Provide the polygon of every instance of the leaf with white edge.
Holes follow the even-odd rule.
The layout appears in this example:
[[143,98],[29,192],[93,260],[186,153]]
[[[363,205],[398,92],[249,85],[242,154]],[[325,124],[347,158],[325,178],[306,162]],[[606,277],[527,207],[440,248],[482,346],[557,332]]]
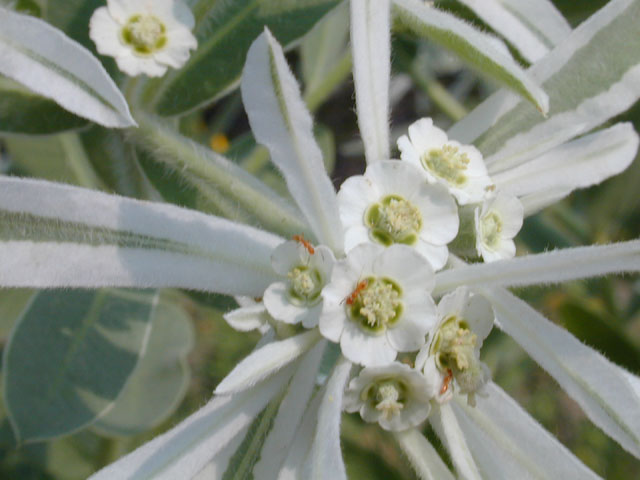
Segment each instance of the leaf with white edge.
[[257,229],[212,216],[166,204],[145,202],[50,182],[0,176],[0,286],[45,288],[60,287],[94,288],[108,286],[145,287],[175,287],[238,295],[258,296],[277,278],[271,267],[270,254],[283,239]]
[[499,478],[518,479],[531,478],[553,480],[557,479],[574,480],[598,479],[599,477],[587,467],[510,397],[494,383],[489,383],[485,388],[485,395],[478,396],[475,408],[468,406],[466,400],[459,396],[450,404],[477,463],[486,478]]
[[198,20],[194,33],[198,41],[198,49],[181,69],[173,71],[161,79],[149,83],[149,92],[157,92],[154,102],[157,113],[166,116],[179,115],[210,102],[235,88],[240,78],[245,58],[252,42],[267,26],[285,46],[289,46],[305,34],[332,8],[338,4],[338,0],[314,0],[305,2],[273,0],[250,0],[212,1],[198,2],[193,11]]
[[[618,174],[626,169],[634,159],[638,150],[638,136],[631,123],[622,123],[609,128],[560,145],[540,156],[518,166],[493,175],[492,179],[500,191],[519,197],[527,196],[530,202],[536,195],[547,199],[549,192],[563,191],[568,193],[577,188],[584,188],[598,184],[608,178]],[[543,204],[541,199],[537,205]]]
[[302,420],[316,385],[318,371],[327,343],[326,341],[321,341],[303,356],[283,398],[272,426],[263,444],[260,454],[260,459],[255,465],[253,472],[254,478],[259,479],[276,478],[284,462],[295,435],[296,431]]
[[545,44],[551,47],[559,44],[563,41],[570,35],[572,30],[569,24],[555,6],[551,0],[499,0],[502,5],[514,15],[533,32],[537,33],[539,37],[543,40]]
[[191,352],[195,336],[191,319],[179,305],[166,299],[161,299],[151,318],[152,330],[147,346],[138,364],[111,410],[95,422],[91,427],[103,435],[114,436],[132,435],[148,431],[161,423],[177,408],[185,393],[190,379],[190,370],[186,356]]
[[0,72],[36,92],[54,101],[69,111],[107,127],[122,128],[136,126],[136,122],[131,116],[126,101],[99,61],[85,48],[69,38],[61,31],[43,21],[33,17],[22,15],[0,7]]
[[41,135],[57,133],[63,131],[78,129],[88,124],[87,120],[79,117],[58,106],[54,101],[36,94],[17,83],[6,78],[0,78],[0,133]]
[[459,0],[459,2],[465,5],[474,11],[478,17],[513,45],[528,62],[532,63],[538,60],[548,53],[549,49],[542,39],[516,16],[504,5],[501,0]]
[[243,391],[250,388],[257,383],[270,376],[299,357],[321,339],[320,334],[316,329],[282,340],[269,343],[251,353],[234,368],[217,387],[215,391],[216,395],[227,395]]
[[636,40],[640,34],[640,3],[633,0],[613,0],[573,31],[570,37],[528,70],[529,74],[540,83],[549,95],[551,108],[547,117],[543,118],[531,107],[509,92],[499,91],[484,102],[449,131],[449,136],[463,143],[474,143],[484,155],[489,172],[493,175],[521,164],[572,138],[590,131],[607,120],[625,111],[640,98],[640,49],[636,48]]
[[151,312],[157,300],[154,294],[117,290],[79,291],[48,291],[38,293],[32,300],[15,327],[4,351],[3,360],[4,373],[3,378],[4,399],[10,421],[19,443],[49,439],[68,434],[83,428],[111,409],[137,364],[146,347],[151,329]]
[[453,475],[448,468],[430,442],[415,428],[412,428],[407,430],[393,433],[398,443],[421,480],[455,480]]
[[451,50],[463,60],[478,70],[514,91],[532,103],[541,113],[546,113],[549,108],[549,99],[547,95],[535,80],[526,72],[506,53],[496,48],[494,38],[474,28],[468,24],[452,15],[416,0],[393,0],[395,13],[402,25],[406,27],[416,35],[428,38]]
[[253,305],[242,306],[223,315],[226,322],[233,328],[238,331],[250,331],[260,329],[266,325],[268,325],[269,315],[263,303],[256,303]]
[[583,344],[567,331],[555,325],[545,318],[523,301],[503,289],[478,288],[475,291],[482,294],[491,302],[498,321],[498,326],[508,334],[525,349],[530,356],[555,379],[566,392],[576,401],[591,420],[595,424],[630,453],[640,458],[640,409],[638,409],[638,397],[630,385],[622,370],[596,351]]
[[149,442],[93,475],[89,480],[147,480],[151,478],[158,480],[192,479],[220,456],[225,457],[223,463],[228,461],[229,450],[226,448],[229,442],[234,443],[236,436],[244,432],[256,416],[284,387],[291,377],[293,370],[289,367],[249,390],[233,396],[214,397],[209,403],[167,432],[154,438]]
[[584,278],[602,276],[614,273],[635,272],[640,271],[640,239],[607,245],[567,248],[487,263],[478,263],[445,270],[437,273],[434,294],[439,295],[453,290],[460,286],[476,287],[487,287],[492,286],[513,287],[564,282]]
[[450,454],[452,462],[459,478],[463,480],[480,480],[482,479],[477,466],[467,444],[466,440],[450,404],[443,404],[436,408],[429,418],[431,424]]
[[321,151],[313,136],[312,119],[301,98],[298,84],[287,64],[281,47],[269,31],[265,30],[254,42],[249,50],[241,84],[242,97],[252,130],[258,142],[266,146],[270,150],[272,160],[283,173],[290,193],[304,214],[319,242],[328,246],[336,252],[343,251],[342,226],[339,219],[337,200],[334,188],[324,168]]
[[358,123],[365,149],[365,158],[369,164],[390,158],[389,143],[389,107],[390,57],[390,0],[350,0],[351,38],[353,65],[353,74],[355,86]]
[[343,395],[346,384],[349,379],[352,366],[351,362],[342,357],[337,363],[327,382],[326,387],[318,413],[313,440],[304,469],[304,478],[311,480],[323,480],[328,479],[337,480],[346,479],[346,471],[340,445],[340,429]]

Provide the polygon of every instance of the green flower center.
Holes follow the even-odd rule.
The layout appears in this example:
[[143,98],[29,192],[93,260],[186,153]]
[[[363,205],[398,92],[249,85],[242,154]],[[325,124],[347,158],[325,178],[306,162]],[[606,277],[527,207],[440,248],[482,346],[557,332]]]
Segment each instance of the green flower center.
[[451,368],[455,372],[463,371],[469,368],[473,363],[477,361],[475,357],[475,347],[477,343],[477,336],[469,329],[467,324],[464,320],[454,316],[448,319],[440,328],[436,334],[432,352],[436,354],[436,359],[437,365],[441,371]]
[[383,413],[384,417],[388,420],[400,412],[405,406],[407,394],[407,388],[402,381],[391,378],[381,379],[373,383],[361,393],[361,399]]
[[499,242],[503,226],[501,218],[496,212],[491,212],[482,218],[481,219],[481,230],[484,243],[490,247],[494,247]]
[[158,19],[152,15],[146,15],[138,14],[131,17],[121,31],[121,37],[124,43],[130,46],[137,54],[144,55],[149,55],[163,48],[167,44],[166,29],[164,24]]
[[366,287],[356,295],[349,307],[351,319],[359,324],[362,329],[368,332],[375,333],[381,333],[385,331],[387,327],[393,325],[400,317],[402,312],[401,291],[400,287],[393,280],[386,278],[379,278],[371,277],[366,280]]
[[466,171],[470,161],[466,153],[461,153],[457,147],[446,144],[440,149],[434,149],[422,155],[421,162],[424,168],[428,170],[435,176],[444,180],[450,184],[456,186],[463,186],[467,181]]
[[412,245],[418,240],[418,234],[422,227],[422,218],[419,209],[414,205],[398,195],[389,195],[382,198],[379,203],[375,203],[368,208],[365,214],[365,224],[369,227],[372,238],[378,242],[386,246],[396,243]]
[[292,300],[297,303],[303,305],[307,305],[311,303],[315,303],[319,300],[321,291],[323,286],[322,277],[316,269],[311,269],[305,266],[299,266],[294,268],[287,274],[290,284],[290,295]]

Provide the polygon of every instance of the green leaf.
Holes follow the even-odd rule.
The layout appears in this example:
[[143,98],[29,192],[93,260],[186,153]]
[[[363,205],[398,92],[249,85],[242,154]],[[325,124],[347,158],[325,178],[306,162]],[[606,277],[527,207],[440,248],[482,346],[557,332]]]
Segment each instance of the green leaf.
[[198,40],[198,48],[189,61],[182,69],[170,73],[161,80],[149,82],[150,90],[157,89],[154,102],[158,113],[168,116],[180,114],[209,102],[237,85],[243,68],[247,52],[252,42],[267,26],[283,45],[289,45],[310,30],[313,25],[338,2],[334,0],[317,0],[301,5],[292,5],[287,9],[283,2],[270,2],[265,0],[208,1],[207,9],[201,13],[196,11],[202,19],[196,27],[195,34]]
[[65,110],[53,101],[34,93],[11,80],[0,77],[0,133],[41,134],[48,134],[77,129],[88,124],[87,120],[81,118]]
[[146,431],[156,426],[167,418],[177,407],[186,392],[190,377],[190,371],[186,356],[190,353],[194,343],[194,333],[190,318],[185,311],[176,303],[166,300],[159,303],[152,316],[152,330],[146,350],[122,392],[111,410],[94,424],[93,428],[103,435],[114,436],[132,435]]
[[150,318],[154,302],[154,294],[120,290],[105,290],[95,291],[71,290],[67,291],[44,291],[37,294],[18,322],[4,351],[4,399],[10,421],[19,442],[45,440],[74,432],[86,426],[111,408],[137,364],[148,340],[151,327]]
[[0,339],[5,340],[12,330],[13,326],[24,310],[34,294],[34,291],[29,289],[2,289],[0,292]]

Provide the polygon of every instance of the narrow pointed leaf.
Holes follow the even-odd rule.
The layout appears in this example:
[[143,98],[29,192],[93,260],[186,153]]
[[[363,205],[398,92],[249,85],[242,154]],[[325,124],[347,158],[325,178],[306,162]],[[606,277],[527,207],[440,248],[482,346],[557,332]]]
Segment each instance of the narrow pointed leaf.
[[390,0],[350,0],[351,38],[353,65],[353,74],[355,86],[358,123],[365,149],[367,163],[390,159],[389,142],[389,104],[390,60]]
[[292,373],[291,369],[286,369],[252,389],[233,396],[215,398],[202,408],[169,431],[155,438],[141,447],[93,475],[90,480],[146,480],[150,479],[159,480],[191,479],[201,471],[219,454],[228,453],[225,448],[229,442],[233,443],[236,436],[248,427],[254,418],[283,387],[290,378]]
[[299,357],[313,346],[321,337],[316,329],[279,341],[269,343],[254,351],[241,361],[223,381],[217,386],[215,393],[219,395],[227,395],[243,391],[270,376]]
[[146,347],[151,329],[151,313],[156,301],[155,294],[114,290],[96,291],[56,291],[40,292],[34,297],[16,325],[4,351],[3,362],[4,399],[10,421],[18,440],[22,442],[50,439],[77,431],[92,422],[112,408],[137,364]]
[[127,436],[145,432],[155,427],[168,418],[178,406],[184,396],[190,380],[190,369],[186,358],[193,348],[195,334],[191,319],[184,309],[174,302],[161,298],[151,317],[152,330],[146,349],[124,388],[110,411],[91,426],[102,435],[115,436]]
[[486,396],[478,396],[475,408],[468,406],[465,399],[457,397],[452,407],[476,460],[487,478],[531,478],[552,480],[557,479],[576,480],[600,478],[588,468],[509,396],[493,382],[485,387]]
[[490,173],[495,174],[521,164],[578,135],[588,132],[597,126],[628,109],[640,96],[640,50],[634,47],[640,31],[640,23],[636,20],[640,12],[640,3],[633,0],[613,0],[573,31],[569,38],[529,69],[528,73],[539,82],[549,95],[551,108],[547,117],[543,118],[529,105],[507,91],[498,92],[488,99],[449,131],[450,136],[464,143],[474,143],[484,155]]
[[501,191],[520,197],[527,196],[530,202],[536,195],[540,197],[538,204],[542,204],[542,198],[548,197],[549,192],[560,191],[568,193],[577,188],[585,188],[599,183],[625,170],[635,158],[638,148],[638,135],[634,130],[632,124],[624,123],[561,145],[536,158],[492,176],[492,179]]
[[304,356],[299,363],[297,370],[290,383],[285,396],[280,404],[277,415],[260,451],[260,459],[256,464],[253,470],[254,478],[276,478],[285,460],[289,448],[292,444],[294,436],[310,401],[316,382],[318,370],[327,342],[322,340],[308,352]]
[[601,276],[613,273],[634,272],[640,271],[640,239],[608,245],[580,247],[563,249],[488,263],[480,263],[462,266],[437,273],[434,294],[442,294],[464,285],[471,287],[476,286],[480,287],[499,286],[509,287],[556,283],[583,278]]
[[452,15],[417,0],[394,0],[394,11],[402,24],[418,36],[426,37],[451,50],[473,67],[514,91],[529,101],[541,112],[546,113],[549,107],[549,100],[546,94],[534,79],[529,75],[506,53],[496,48],[492,38]]
[[342,410],[342,402],[344,390],[350,374],[352,364],[342,357],[336,365],[332,374],[328,379],[325,392],[318,413],[314,438],[305,469],[305,478],[312,480],[321,480],[328,479],[337,480],[346,479],[346,471],[340,445],[340,426]]
[[504,5],[501,0],[458,0],[462,3],[474,11],[478,17],[513,45],[528,62],[532,63],[540,59],[550,50],[542,39],[537,36],[535,31],[525,24]]
[[482,478],[478,470],[477,466],[468,446],[464,435],[450,404],[443,404],[435,412],[431,414],[430,421],[438,435],[445,445],[449,453],[458,477],[464,480],[481,480]]
[[53,100],[66,109],[71,112],[105,126],[123,128],[137,125],[130,113],[126,101],[113,81],[96,58],[85,48],[69,38],[61,31],[43,21],[33,17],[16,13],[0,7],[0,67],[0,73],[21,83],[37,93]]
[[295,78],[289,68],[281,48],[269,31],[265,30],[254,42],[248,53],[241,86],[242,96],[252,130],[257,140],[269,149],[272,160],[283,173],[289,190],[305,216],[319,242],[327,245],[339,253],[343,247],[343,237],[335,191],[324,168],[321,151],[313,136],[311,117],[300,96],[300,91]]
[[338,0],[315,0],[306,4],[302,2],[280,2],[276,0],[236,0],[221,2],[212,1],[200,2],[194,7],[194,13],[198,21],[194,32],[198,42],[198,49],[180,70],[172,71],[164,78],[150,82],[150,91],[157,92],[155,100],[156,111],[162,115],[169,116],[178,115],[203,105],[226,93],[236,87],[239,81],[246,56],[252,42],[267,25],[284,45],[288,46],[308,32],[331,8],[338,4]]
[[394,436],[416,472],[421,480],[454,480],[454,477],[430,442],[415,428],[413,428],[399,432],[395,432]]
[[638,398],[621,369],[610,362],[598,352],[583,344],[568,332],[550,322],[524,302],[506,291],[498,288],[491,289],[477,288],[492,304],[501,329],[513,337],[560,385],[581,407],[590,419],[608,435],[615,440],[630,453],[640,458],[640,409],[638,409]]
[[0,285],[7,287],[29,286],[38,288],[123,286],[140,287],[178,287],[241,295],[259,296],[275,278],[270,262],[270,254],[281,239],[265,232],[215,217],[170,205],[144,202],[50,182],[4,177],[0,180],[0,242]]

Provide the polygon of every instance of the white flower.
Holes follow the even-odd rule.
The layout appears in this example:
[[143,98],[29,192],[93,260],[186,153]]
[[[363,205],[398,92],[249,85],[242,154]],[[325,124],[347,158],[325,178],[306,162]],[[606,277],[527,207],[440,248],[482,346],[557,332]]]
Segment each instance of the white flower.
[[523,204],[517,198],[499,192],[498,194],[484,202],[481,207],[476,208],[474,214],[477,253],[487,262],[514,257],[516,251],[513,239],[522,227],[524,214]]
[[435,305],[429,293],[433,289],[434,279],[433,271],[426,259],[412,248],[402,245],[393,245],[387,248],[374,244],[363,244],[348,252],[346,259],[336,262],[329,284],[321,291],[324,302],[319,322],[320,331],[327,339],[340,344],[344,356],[356,363],[366,366],[379,366],[388,364],[395,360],[397,352],[416,351],[425,343],[425,336],[435,321]]
[[165,74],[168,67],[179,68],[188,60],[191,49],[197,48],[197,41],[191,32],[195,24],[192,12],[181,0],[107,0],[107,7],[101,7],[96,10],[90,19],[90,36],[96,45],[97,51],[101,54],[114,57],[120,70],[131,76],[145,74],[151,77],[157,77]]
[[402,160],[407,161],[419,167],[424,172],[429,183],[440,183],[446,186],[460,205],[481,202],[492,185],[481,154],[474,146],[461,144],[448,138],[446,133],[433,125],[433,121],[429,118],[423,118],[413,123],[408,130],[408,136],[404,135],[398,139],[398,147],[401,153]]
[[284,277],[283,281],[276,282],[270,285],[265,292],[263,300],[267,310],[274,319],[291,324],[301,323],[306,328],[316,327],[322,308],[321,291],[330,277],[335,258],[331,250],[324,246],[313,247],[308,244],[297,241],[289,241],[282,244],[275,249],[271,257],[273,267],[276,272]]
[[378,422],[382,428],[386,430],[399,431],[414,427],[423,422],[429,416],[432,387],[427,383],[427,379],[417,371],[404,364],[395,362],[383,367],[365,368],[360,371],[359,375],[351,380],[344,396],[344,410],[350,413],[359,412],[363,420],[371,423]]
[[479,361],[479,353],[483,342],[491,330],[494,322],[494,314],[490,303],[481,295],[471,295],[466,288],[462,287],[440,299],[437,309],[438,323],[430,334],[430,343],[422,348],[416,359],[416,368],[422,370],[429,383],[438,386],[436,391],[432,392],[439,403],[444,403],[452,399],[454,379],[461,394],[467,394],[469,404],[474,405],[475,395],[490,379],[490,373],[486,365]]
[[341,220],[345,229],[345,247],[347,251],[359,244],[371,241],[387,246],[395,244],[405,244],[415,248],[428,259],[434,269],[438,270],[444,266],[448,257],[447,245],[457,234],[459,221],[455,202],[444,186],[427,184],[417,168],[405,162],[389,160],[374,163],[368,166],[364,176],[352,176],[344,182],[338,194],[338,200]]

